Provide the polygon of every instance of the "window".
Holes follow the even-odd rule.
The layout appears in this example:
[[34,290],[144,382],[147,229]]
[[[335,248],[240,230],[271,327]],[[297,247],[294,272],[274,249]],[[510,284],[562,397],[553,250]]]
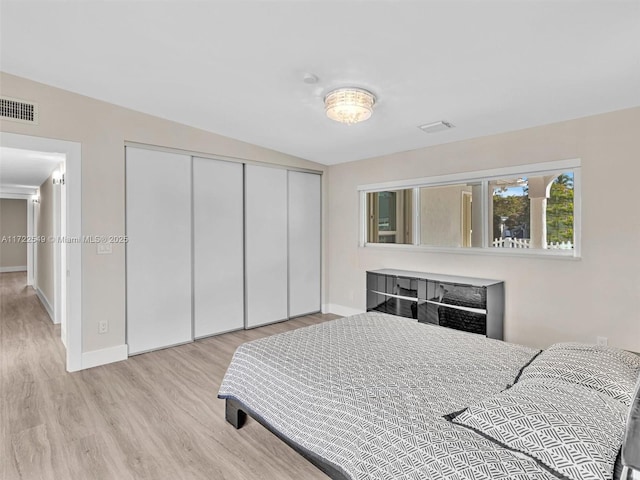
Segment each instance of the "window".
[[367,239],[369,243],[386,243],[413,244],[412,226],[413,194],[413,189],[404,189],[406,190],[386,191],[367,193],[368,218]]
[[364,215],[360,245],[391,244],[412,245],[416,247],[448,249],[479,249],[518,253],[548,253],[558,255],[579,256],[579,186],[580,160],[569,160],[501,169],[418,179],[414,181],[391,182],[383,185],[367,185],[359,187]]
[[[474,186],[482,187],[478,184],[470,183],[462,183],[450,185],[421,187],[419,191],[420,215],[419,219],[420,231],[420,245],[439,247],[470,247],[474,245],[473,227],[474,223],[473,212],[474,198]],[[481,188],[475,188],[476,204],[480,205],[481,201],[479,197],[482,193]],[[481,240],[475,238],[475,246],[481,246]]]

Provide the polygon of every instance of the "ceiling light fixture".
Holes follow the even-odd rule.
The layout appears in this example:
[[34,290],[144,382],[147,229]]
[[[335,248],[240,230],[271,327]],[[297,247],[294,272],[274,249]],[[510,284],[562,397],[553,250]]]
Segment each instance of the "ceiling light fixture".
[[366,120],[371,117],[376,98],[370,91],[357,88],[347,87],[349,88],[339,88],[328,93],[324,99],[326,115],[333,120],[351,125]]

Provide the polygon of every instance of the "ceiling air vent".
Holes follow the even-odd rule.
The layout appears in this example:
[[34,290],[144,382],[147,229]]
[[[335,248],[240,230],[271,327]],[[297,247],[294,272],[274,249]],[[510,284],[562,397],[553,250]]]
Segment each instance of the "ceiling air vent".
[[440,121],[432,123],[423,125],[417,127],[426,133],[434,133],[445,130],[450,129],[454,127],[454,125],[446,121]]
[[0,96],[0,118],[20,122],[38,125],[38,106],[36,103],[3,96]]

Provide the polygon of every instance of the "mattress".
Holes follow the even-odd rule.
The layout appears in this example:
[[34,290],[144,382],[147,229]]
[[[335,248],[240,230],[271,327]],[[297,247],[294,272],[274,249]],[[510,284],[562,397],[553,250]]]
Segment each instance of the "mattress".
[[369,312],[271,336],[247,343],[237,349],[219,390],[219,397],[238,401],[255,417],[289,443],[347,479],[516,480],[549,480],[557,478],[530,458],[502,447],[471,430],[447,421],[443,417],[505,389],[513,383],[521,370],[540,351],[468,333],[377,312]]

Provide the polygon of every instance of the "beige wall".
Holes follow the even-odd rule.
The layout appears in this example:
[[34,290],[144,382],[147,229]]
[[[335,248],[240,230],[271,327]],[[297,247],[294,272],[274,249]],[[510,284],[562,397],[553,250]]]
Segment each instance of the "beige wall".
[[[125,229],[124,141],[129,141],[297,167],[325,170],[324,166],[253,145],[127,109],[4,73],[0,73],[1,94],[39,103],[39,126],[4,121],[0,123],[0,131],[79,142],[82,146],[82,235],[124,235]],[[113,255],[97,255],[95,245],[85,244],[82,251],[83,325],[83,352],[125,344],[125,249],[123,244],[113,244]],[[98,323],[103,320],[109,321],[109,331],[105,334],[98,334]]]
[[7,237],[21,236],[26,238],[27,234],[27,201],[19,199],[0,199],[0,268],[15,267],[23,267],[26,271],[27,261],[27,243],[23,241],[14,242],[13,239],[4,238]]
[[47,239],[36,244],[36,266],[35,273],[36,277],[35,281],[37,289],[43,294],[52,310],[55,311],[54,276],[54,254],[55,242],[48,238],[55,235],[54,226],[54,216],[55,200],[54,198],[55,188],[52,182],[52,175],[39,187],[40,204],[36,204],[35,213],[35,228],[36,236]]
[[[637,180],[640,176],[640,107],[545,126],[437,146],[329,167],[328,267],[330,272],[328,287],[330,304],[365,310],[365,271],[369,269],[394,268],[501,279],[505,281],[506,295],[505,337],[508,341],[541,347],[560,341],[595,342],[597,336],[607,336],[611,345],[640,352],[640,222]],[[432,253],[395,249],[358,246],[358,200],[357,185],[573,158],[582,158],[582,256],[580,260],[510,257],[493,255]]]

